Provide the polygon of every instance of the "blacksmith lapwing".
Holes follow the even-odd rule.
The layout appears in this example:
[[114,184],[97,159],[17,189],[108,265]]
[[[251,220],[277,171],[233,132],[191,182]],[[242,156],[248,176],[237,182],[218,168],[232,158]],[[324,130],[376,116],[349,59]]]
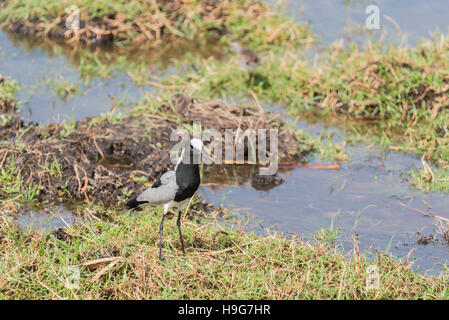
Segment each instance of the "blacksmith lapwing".
[[201,161],[201,155],[211,161],[215,161],[203,148],[203,144],[201,140],[195,138],[188,140],[181,152],[181,156],[175,166],[174,170],[168,171],[159,177],[152,186],[136,197],[131,199],[127,203],[128,209],[134,209],[143,204],[150,204],[163,205],[164,212],[160,226],[160,244],[159,259],[162,260],[162,237],[164,220],[166,215],[171,208],[177,208],[178,212],[177,225],[180,237],[181,245],[184,256],[185,254],[184,244],[181,229],[181,213],[187,206],[200,184],[200,177],[199,164]]

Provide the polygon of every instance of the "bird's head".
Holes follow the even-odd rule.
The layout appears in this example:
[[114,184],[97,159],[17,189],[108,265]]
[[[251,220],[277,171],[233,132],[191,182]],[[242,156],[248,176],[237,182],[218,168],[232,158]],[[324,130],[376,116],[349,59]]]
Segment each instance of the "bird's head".
[[210,163],[215,162],[215,160],[210,154],[204,146],[203,142],[200,139],[194,138],[190,140],[190,147],[191,151],[196,151],[203,155],[203,157],[209,161]]
[[190,147],[198,151],[198,152],[202,152],[203,148],[203,142],[200,140],[196,138],[194,138],[190,140]]

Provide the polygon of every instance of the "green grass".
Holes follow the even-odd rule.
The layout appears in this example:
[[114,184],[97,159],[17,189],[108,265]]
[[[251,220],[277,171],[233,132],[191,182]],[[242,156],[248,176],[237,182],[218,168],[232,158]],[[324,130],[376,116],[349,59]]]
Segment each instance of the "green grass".
[[13,101],[15,100],[16,95],[17,91],[20,87],[20,83],[14,80],[12,80],[8,78],[4,78],[0,76],[0,100]]
[[[212,58],[204,61],[193,58],[192,63],[197,69],[163,79],[164,85],[183,87],[190,96],[227,98],[232,97],[251,97],[255,94],[260,101],[283,105],[291,114],[337,125],[345,132],[347,142],[361,141],[379,144],[385,149],[413,152],[426,159],[431,165],[435,165],[442,175],[449,176],[449,71],[449,54],[446,48],[449,42],[447,37],[442,36],[431,41],[425,41],[415,47],[399,48],[391,46],[386,49],[378,45],[372,45],[369,49],[362,51],[356,46],[345,48],[337,44],[322,55],[318,62],[313,63],[299,54],[297,50],[291,50],[286,46],[277,52],[260,52],[264,64],[248,75],[238,69],[232,56],[227,61],[218,61]],[[425,188],[449,192],[445,184],[432,184]]]
[[428,192],[432,190],[447,193],[449,192],[449,170],[442,168],[436,168],[432,169],[429,167],[425,167],[427,168],[417,171],[410,171],[410,176],[415,186],[418,188]]
[[[444,277],[424,277],[410,271],[399,261],[381,253],[374,262],[356,254],[346,256],[339,250],[320,241],[310,243],[273,234],[263,237],[248,233],[243,233],[241,229],[224,227],[214,216],[200,219],[201,224],[184,218],[183,225],[184,237],[187,249],[187,256],[183,258],[174,219],[166,220],[164,231],[164,261],[158,261],[158,231],[161,210],[146,209],[142,214],[132,214],[90,205],[78,210],[94,217],[66,229],[66,234],[61,241],[55,234],[23,233],[18,231],[10,217],[2,216],[3,222],[0,227],[0,246],[3,253],[0,258],[0,298],[5,299],[229,299],[436,299],[449,298]],[[379,268],[380,285],[378,290],[366,290],[366,270],[371,264]],[[78,268],[80,275],[79,289],[69,289],[64,284],[70,276],[70,267]],[[94,267],[89,263],[107,258]]]
[[52,91],[55,97],[59,97],[64,103],[71,97],[77,95],[81,95],[83,94],[79,87],[79,84],[75,82],[72,82],[61,75],[54,75],[47,78],[46,81],[46,86],[48,91]]
[[42,1],[38,0],[16,1],[8,1],[0,16],[1,17],[8,20],[11,19],[42,19],[46,21],[51,22],[55,17],[64,12],[66,8],[72,5],[78,5],[81,10],[89,14],[90,17],[95,18],[99,18],[117,11],[124,13],[130,20],[142,13],[151,6],[150,1],[125,1],[117,0],[108,2],[87,0],[80,1],[66,0],[58,1],[44,0]]
[[66,138],[72,134],[76,132],[76,123],[74,119],[72,118],[67,121],[68,122],[64,121],[62,124],[60,135],[61,138]]
[[19,0],[10,0],[3,4],[0,13],[0,19],[5,26],[18,21],[24,22],[28,25],[37,25],[42,22],[45,28],[37,27],[38,34],[44,36],[58,27],[59,22],[64,22],[69,15],[65,10],[72,5],[78,6],[80,10],[80,20],[101,27],[97,20],[104,21],[108,26],[110,18],[118,23],[113,27],[107,27],[106,31],[111,31],[114,36],[114,43],[121,45],[127,45],[133,43],[158,43],[163,35],[169,35],[181,39],[196,40],[203,40],[214,38],[216,34],[226,30],[227,36],[236,39],[243,39],[255,46],[275,45],[289,40],[303,46],[313,40],[306,25],[296,25],[292,19],[268,9],[268,5],[256,1],[244,0],[232,1],[228,0],[211,2],[217,10],[213,13],[210,7],[204,5],[204,1],[170,1],[170,6],[159,0],[151,1],[136,0],[128,1],[115,0],[111,1],[102,1],[84,0],[80,1],[66,0],[59,1]]
[[[158,229],[161,211],[147,208],[143,214],[130,214],[122,210],[109,209],[91,202],[82,205],[76,210],[88,219],[67,229],[65,239],[61,240],[54,234],[22,233],[14,225],[13,218],[6,213],[22,211],[29,204],[35,204],[41,185],[29,185],[22,179],[20,170],[13,160],[2,165],[0,169],[0,298],[19,299],[73,298],[78,299],[168,299],[192,298],[218,299],[448,299],[447,277],[425,277],[408,270],[400,260],[380,254],[374,262],[354,250],[349,255],[329,244],[338,238],[333,227],[316,235],[316,241],[309,243],[275,234],[260,236],[223,225],[223,221],[213,215],[195,221],[184,219],[184,232],[188,257],[182,256],[174,220],[166,220],[164,242],[165,262],[158,262]],[[157,97],[147,91],[130,113],[136,114],[147,113],[166,115],[159,107],[176,91],[204,101],[215,97],[239,100],[257,97],[260,101],[284,105],[291,114],[327,121],[330,117],[348,133],[345,143],[336,144],[329,135],[312,138],[308,133],[297,130],[297,139],[303,146],[312,146],[323,158],[344,161],[348,158],[343,149],[346,142],[362,141],[375,142],[386,148],[415,152],[435,167],[409,173],[417,188],[449,192],[449,156],[448,107],[449,71],[448,39],[444,37],[412,47],[383,49],[375,44],[363,52],[356,45],[345,49],[337,43],[314,64],[305,58],[302,50],[313,38],[305,25],[294,24],[291,19],[268,10],[263,4],[260,15],[248,16],[243,6],[249,1],[238,1],[228,7],[229,15],[224,24],[229,33],[218,42],[224,47],[235,39],[260,52],[264,63],[249,75],[239,70],[231,54],[222,59],[187,56],[183,64],[196,67],[158,80],[164,87],[176,86],[177,90],[164,90]],[[82,16],[102,19],[108,14],[120,12],[125,16],[123,36],[116,41],[116,45],[128,45],[131,38],[142,37],[129,23],[145,12],[157,13],[151,2],[129,1],[96,2],[84,0],[79,3]],[[57,17],[65,17],[64,8],[74,2],[64,1],[9,0],[0,12],[0,19],[6,22],[38,19],[50,27]],[[91,53],[89,57],[81,60],[79,66],[82,74],[109,77],[116,71],[132,70],[134,81],[142,87],[150,79],[147,65],[138,60],[133,65],[125,58]],[[207,35],[219,22],[201,20],[195,9],[191,17],[184,17],[183,23],[173,25],[172,35],[188,40]],[[371,264],[376,264],[380,272],[380,286],[378,290],[366,290],[366,271]],[[80,269],[80,288],[73,291],[64,285],[68,269],[71,265]],[[13,100],[19,84],[9,80],[0,85],[0,99]],[[50,160],[41,168],[52,176],[61,175],[60,163]],[[92,125],[101,121],[120,122],[120,115],[109,113],[91,120]],[[63,124],[60,138],[65,138],[75,131],[75,122]],[[94,268],[88,263],[109,257]],[[3,116],[0,120],[3,125],[9,120]]]
[[16,203],[20,203],[27,204],[35,201],[38,194],[42,187],[38,185],[28,184],[22,179],[21,169],[16,166],[14,159],[12,159],[9,163],[0,167],[0,195],[6,199],[0,201],[7,203],[11,201]]

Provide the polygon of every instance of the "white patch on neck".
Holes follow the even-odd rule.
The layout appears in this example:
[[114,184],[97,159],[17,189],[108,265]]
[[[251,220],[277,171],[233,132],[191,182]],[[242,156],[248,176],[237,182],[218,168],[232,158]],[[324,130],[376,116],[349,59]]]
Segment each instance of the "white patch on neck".
[[174,172],[175,171],[176,171],[178,166],[181,162],[185,153],[186,149],[187,148],[183,148],[180,156],[175,166]]

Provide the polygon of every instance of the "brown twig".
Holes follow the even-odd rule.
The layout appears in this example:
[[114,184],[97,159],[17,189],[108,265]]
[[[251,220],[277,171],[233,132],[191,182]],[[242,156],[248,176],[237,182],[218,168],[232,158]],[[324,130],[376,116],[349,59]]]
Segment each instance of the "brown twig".
[[[84,186],[81,191],[83,192],[85,197],[86,201],[89,201],[89,198],[87,194],[88,186],[88,176],[86,170],[82,167],[76,163],[75,168],[79,168],[82,172],[83,170],[84,178]],[[78,176],[77,170],[76,169],[77,178]],[[80,183],[80,180],[77,181]]]
[[134,173],[141,174],[148,177],[152,177],[152,175],[144,172],[140,170],[135,170],[131,171],[131,175],[132,174]]
[[415,250],[416,252],[416,248],[412,248],[407,255],[406,258],[404,262],[404,266],[407,267],[409,259],[411,255]]
[[327,165],[299,165],[284,163],[279,163],[278,166],[284,168],[293,168],[312,169],[325,169],[340,170],[341,168],[340,164],[338,163]]
[[149,80],[145,82],[145,83],[151,86],[163,89],[171,89],[169,90],[178,89],[184,89],[188,86],[184,85],[166,85],[160,84]]
[[449,222],[449,219],[447,218],[435,215],[432,214],[428,212],[425,212],[421,210],[414,208],[411,207],[405,204],[401,201],[399,201],[399,205],[403,206],[403,207],[415,212],[419,213],[426,216],[437,219],[447,221],[445,222]]
[[77,164],[73,165],[75,173],[78,183],[78,197],[81,191],[81,183],[80,179],[77,165],[75,165]]
[[103,160],[105,158],[104,155],[104,154],[101,149],[98,145],[96,141],[95,134],[91,134],[91,137],[93,141],[95,146],[99,152],[101,157],[102,157]]

